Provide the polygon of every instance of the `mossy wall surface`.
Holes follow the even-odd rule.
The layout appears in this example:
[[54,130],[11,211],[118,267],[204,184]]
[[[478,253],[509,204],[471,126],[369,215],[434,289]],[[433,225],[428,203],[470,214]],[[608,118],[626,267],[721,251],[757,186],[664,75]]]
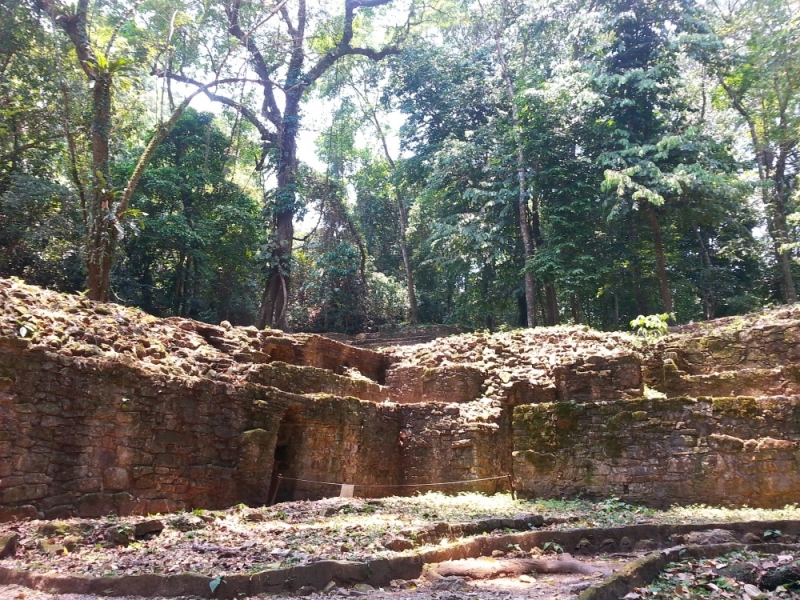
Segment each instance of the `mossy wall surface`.
[[763,507],[780,507],[800,499],[800,398],[793,396],[762,398],[746,397],[686,398],[623,400],[583,404],[557,403],[521,406],[514,409],[513,425],[514,447],[514,471],[519,491],[527,496],[544,497],[581,496],[598,497],[617,496],[631,502],[639,502],[655,506],[668,506],[674,503],[741,504]]

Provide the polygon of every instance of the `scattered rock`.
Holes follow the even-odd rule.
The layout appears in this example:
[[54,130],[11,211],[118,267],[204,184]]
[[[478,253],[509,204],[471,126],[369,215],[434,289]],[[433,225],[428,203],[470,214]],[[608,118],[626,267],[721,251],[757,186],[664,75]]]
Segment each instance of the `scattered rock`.
[[63,554],[74,551],[77,546],[81,542],[81,538],[77,536],[68,536],[57,540],[41,540],[38,545],[41,551],[47,554]]
[[201,518],[199,516],[187,514],[179,514],[168,521],[169,526],[174,529],[184,532],[198,530],[202,529],[206,527],[206,522]]
[[137,538],[142,538],[146,536],[160,534],[165,527],[163,521],[156,519],[152,519],[135,524],[134,529],[134,536]]
[[127,524],[115,524],[107,527],[103,533],[104,540],[111,546],[126,546],[135,540],[135,527]]
[[315,593],[317,591],[313,586],[307,585],[299,588],[295,593],[300,596],[309,596]]
[[644,539],[636,542],[634,546],[634,551],[641,551],[645,552],[654,550],[658,548],[658,544],[654,540],[650,539]]
[[744,585],[744,591],[747,596],[754,600],[762,598],[766,598],[767,594],[763,592],[757,587],[748,583]]
[[375,588],[368,584],[364,583],[358,583],[353,586],[354,591],[365,593],[369,593],[375,591]]
[[743,537],[742,541],[746,544],[757,544],[762,543],[762,539],[758,536],[748,531]]
[[55,537],[62,537],[72,535],[78,535],[80,532],[77,526],[66,522],[58,521],[50,521],[39,526],[36,533],[41,536],[50,538]]
[[601,542],[600,547],[600,551],[608,553],[615,551],[617,547],[617,543],[615,539],[611,538],[606,538]]
[[469,586],[464,578],[456,576],[447,576],[436,579],[429,587],[430,590],[439,591],[449,591],[454,592],[466,590]]
[[407,550],[413,549],[415,545],[412,541],[407,539],[403,537],[396,537],[391,539],[384,543],[384,547],[392,551],[397,552],[401,552]]
[[718,573],[722,576],[731,578],[749,584],[758,585],[760,578],[760,573],[758,567],[749,562],[737,562],[718,569]]
[[577,583],[569,585],[569,589],[570,593],[574,594],[578,594],[583,591],[595,584],[591,581],[585,581]]
[[761,580],[761,586],[770,591],[774,590],[778,587],[792,583],[800,582],[800,561],[791,564],[780,566],[770,570],[764,574]]
[[8,507],[0,508],[0,523],[6,522],[32,520],[39,518],[38,512],[34,506],[28,505],[16,507]]
[[0,534],[0,559],[13,556],[15,555],[19,539],[19,535],[16,533],[7,533],[3,534]]
[[594,547],[592,543],[586,538],[582,538],[575,546],[575,552],[579,554],[592,554],[594,551]]

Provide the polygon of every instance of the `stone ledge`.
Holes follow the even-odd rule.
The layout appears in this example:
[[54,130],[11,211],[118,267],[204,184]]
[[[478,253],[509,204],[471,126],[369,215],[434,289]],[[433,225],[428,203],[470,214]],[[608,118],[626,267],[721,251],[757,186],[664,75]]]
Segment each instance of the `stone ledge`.
[[660,574],[668,563],[681,561],[688,558],[699,559],[706,559],[718,557],[735,551],[752,550],[768,553],[775,553],[788,550],[800,550],[800,544],[782,544],[768,543],[766,544],[720,544],[704,546],[678,546],[665,550],[652,553],[627,565],[601,582],[589,588],[579,595],[578,600],[618,600],[638,587],[642,587],[654,581]]

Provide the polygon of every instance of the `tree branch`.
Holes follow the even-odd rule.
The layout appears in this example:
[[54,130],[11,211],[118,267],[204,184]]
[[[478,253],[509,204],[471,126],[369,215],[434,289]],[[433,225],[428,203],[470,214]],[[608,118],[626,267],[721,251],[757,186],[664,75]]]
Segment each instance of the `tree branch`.
[[258,80],[252,80],[244,78],[233,78],[218,80],[209,84],[204,84],[192,78],[174,73],[157,73],[157,75],[167,77],[171,79],[197,87],[199,89],[190,97],[194,97],[198,93],[203,93],[211,100],[233,108],[239,112],[242,116],[255,126],[261,135],[261,139],[277,145],[278,141],[278,137],[276,133],[268,129],[261,121],[255,113],[244,105],[230,98],[211,92],[209,88],[230,83],[241,83],[245,82],[258,83],[264,83]]
[[122,19],[118,22],[106,47],[105,52],[106,57],[108,57],[118,34],[125,23],[129,21],[143,0],[137,0],[129,9],[125,14]]
[[208,93],[209,88],[228,82],[227,80],[217,80],[206,84],[202,84],[178,106],[167,121],[159,126],[138,161],[124,191],[121,199],[115,211],[116,218],[120,219],[128,209],[131,198],[148,164],[161,142],[169,133],[194,98],[201,93]]
[[[279,129],[281,125],[281,114],[274,95],[274,85],[270,78],[272,71],[249,33],[245,34],[240,25],[239,15],[241,0],[235,0],[226,8],[229,24],[228,32],[242,43],[250,54],[254,69],[259,77],[263,82],[265,103],[264,116],[273,123],[275,127]],[[282,12],[285,8],[285,1],[276,8]],[[270,17],[276,12],[272,10]]]
[[47,14],[67,35],[75,48],[81,67],[90,80],[96,80],[98,76],[96,70],[97,60],[87,32],[87,22],[88,0],[79,0],[74,15],[66,15],[61,5],[54,5],[51,0],[38,0],[35,5]]

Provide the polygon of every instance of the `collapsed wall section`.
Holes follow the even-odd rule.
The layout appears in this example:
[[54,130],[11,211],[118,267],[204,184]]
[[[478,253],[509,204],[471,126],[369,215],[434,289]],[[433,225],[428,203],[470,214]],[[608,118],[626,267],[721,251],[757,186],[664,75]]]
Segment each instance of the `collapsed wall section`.
[[763,507],[781,507],[800,498],[800,397],[792,396],[761,398],[746,397],[686,398],[623,400],[593,403],[557,403],[521,406],[513,409],[514,469],[519,491],[525,495],[539,497],[569,497],[579,495],[594,497],[617,496],[627,501],[662,507],[675,503],[684,504],[698,503]]

